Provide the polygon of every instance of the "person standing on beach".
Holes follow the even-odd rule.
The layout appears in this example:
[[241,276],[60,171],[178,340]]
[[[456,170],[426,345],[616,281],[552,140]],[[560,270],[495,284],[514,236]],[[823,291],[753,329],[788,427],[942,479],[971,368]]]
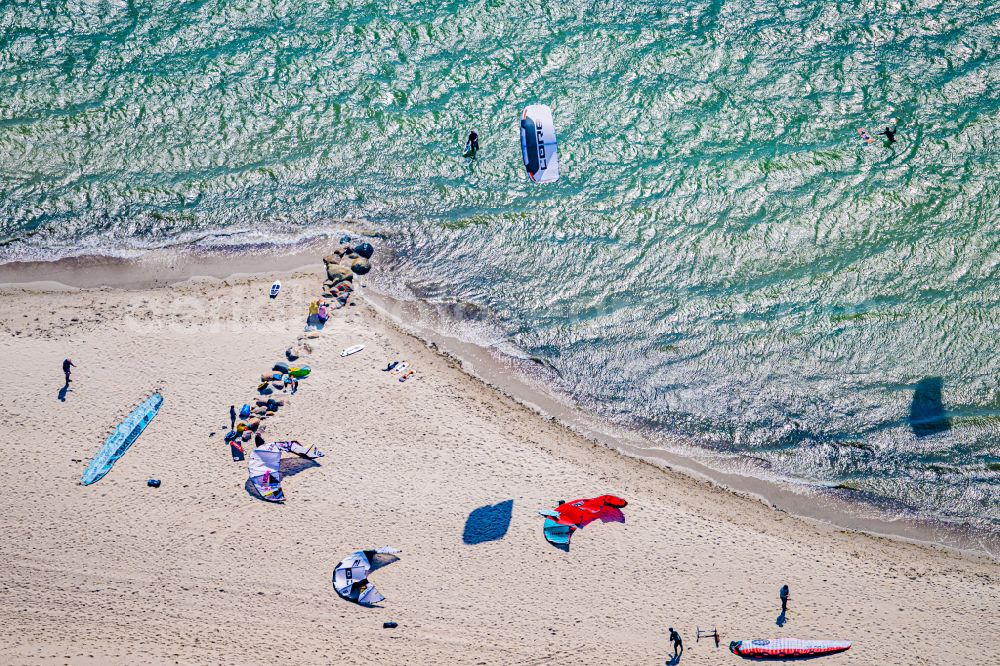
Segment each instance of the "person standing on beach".
[[779,593],[779,597],[781,601],[781,610],[782,614],[785,614],[787,610],[787,604],[789,597],[789,586],[786,584],[781,587]]
[[63,370],[65,377],[65,382],[67,386],[71,381],[70,374],[71,376],[71,367],[75,367],[75,364],[69,358],[65,358],[63,362]]
[[678,632],[674,630],[671,626],[669,629],[669,639],[673,644],[674,654],[674,658],[679,657],[683,652],[683,647],[682,640]]
[[235,430],[235,424],[237,413],[235,407],[235,405],[231,405],[229,412],[231,423],[231,430]]

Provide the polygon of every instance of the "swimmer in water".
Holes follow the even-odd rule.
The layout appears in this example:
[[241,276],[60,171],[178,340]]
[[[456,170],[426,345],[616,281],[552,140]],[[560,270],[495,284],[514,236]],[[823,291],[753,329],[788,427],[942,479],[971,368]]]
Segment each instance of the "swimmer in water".
[[883,132],[879,132],[878,135],[885,135],[890,145],[895,143],[895,138],[896,131],[895,126],[891,128],[887,126]]
[[476,131],[471,131],[468,136],[467,145],[467,154],[474,156],[479,150],[478,135]]

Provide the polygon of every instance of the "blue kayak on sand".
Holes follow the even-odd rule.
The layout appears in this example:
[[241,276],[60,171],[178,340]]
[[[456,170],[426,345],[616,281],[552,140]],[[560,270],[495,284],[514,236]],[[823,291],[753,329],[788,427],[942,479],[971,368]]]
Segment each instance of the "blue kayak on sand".
[[160,393],[155,393],[130,412],[128,416],[123,420],[107,438],[84,472],[81,481],[82,485],[90,485],[104,477],[118,460],[138,438],[157,413],[164,401]]

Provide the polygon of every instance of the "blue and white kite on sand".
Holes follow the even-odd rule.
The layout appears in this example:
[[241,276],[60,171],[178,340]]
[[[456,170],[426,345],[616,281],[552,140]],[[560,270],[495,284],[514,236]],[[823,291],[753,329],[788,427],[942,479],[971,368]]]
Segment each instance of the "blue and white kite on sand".
[[84,472],[81,481],[81,485],[90,485],[104,477],[111,469],[115,463],[132,445],[157,413],[163,402],[163,397],[159,393],[155,393],[134,409],[128,415],[107,438]]

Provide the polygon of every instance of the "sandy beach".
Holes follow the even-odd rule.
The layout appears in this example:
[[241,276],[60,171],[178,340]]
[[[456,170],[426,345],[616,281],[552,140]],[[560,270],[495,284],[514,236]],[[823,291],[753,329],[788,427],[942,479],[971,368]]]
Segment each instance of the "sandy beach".
[[[671,654],[666,627],[678,628],[686,645],[681,664],[743,664],[725,648],[730,640],[778,637],[853,640],[851,651],[819,660],[823,664],[1000,664],[1000,568],[987,558],[851,532],[802,520],[697,480],[621,455],[542,417],[463,372],[458,363],[400,329],[361,297],[336,313],[302,359],[314,372],[265,426],[268,440],[293,439],[318,446],[327,457],[284,480],[285,505],[268,504],[247,494],[247,464],[234,462],[224,441],[230,405],[251,401],[258,380],[302,334],[307,303],[319,293],[323,265],[281,276],[284,287],[278,300],[265,297],[273,275],[194,279],[153,289],[70,288],[47,282],[1,288],[0,328],[5,385],[0,402],[0,424],[7,438],[6,505],[0,517],[0,634],[4,664],[245,664],[663,664]],[[625,523],[592,524],[574,534],[569,553],[545,542],[538,510],[572,499],[607,493],[626,498]],[[166,400],[160,414],[106,477],[90,487],[79,486],[80,473],[113,426],[154,389]],[[379,608],[363,608],[338,598],[330,580],[334,565],[352,551],[388,545],[402,549],[400,560],[371,576],[386,599]],[[513,500],[509,529],[498,539],[466,544],[466,519],[477,508]],[[382,370],[390,360],[405,360],[417,373],[404,383]],[[786,625],[776,626],[780,585],[792,588]],[[71,388],[60,401],[64,357],[76,363]],[[695,627],[719,629],[723,643],[695,642]],[[363,343],[365,350],[343,359],[341,349]]]

